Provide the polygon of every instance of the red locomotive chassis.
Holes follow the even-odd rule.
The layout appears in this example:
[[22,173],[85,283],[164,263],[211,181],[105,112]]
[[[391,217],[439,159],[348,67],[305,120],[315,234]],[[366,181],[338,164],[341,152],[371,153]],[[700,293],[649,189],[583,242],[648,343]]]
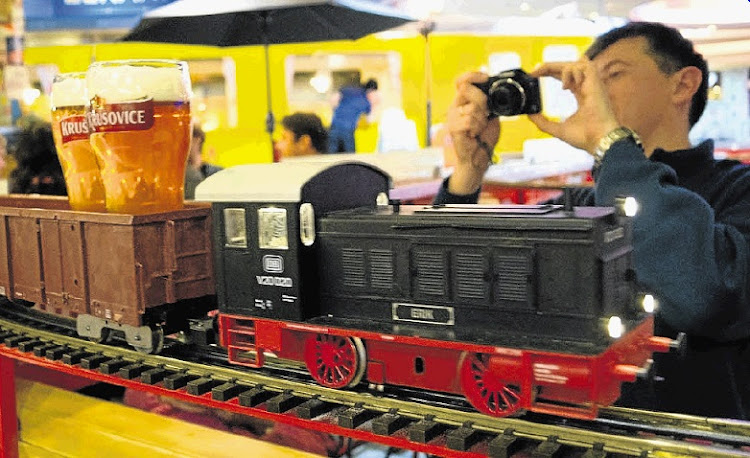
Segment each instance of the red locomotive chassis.
[[[122,329],[135,347],[145,347],[151,336],[147,328],[160,324],[143,319],[155,309],[161,309],[182,300],[213,294],[215,290],[212,263],[210,206],[206,204],[190,204],[178,211],[138,215],[79,212],[71,211],[66,198],[11,196],[0,198],[0,294],[14,300],[27,301],[46,313],[78,320],[79,334],[94,338],[101,337],[102,330]],[[87,333],[80,325],[84,316],[87,329],[97,331]],[[138,329],[150,335],[139,336]]]
[[648,318],[600,354],[586,355],[558,352],[499,347],[400,335],[394,335],[316,325],[220,314],[221,345],[228,349],[230,362],[251,367],[260,367],[264,364],[263,352],[271,352],[280,358],[304,362],[314,379],[322,385],[337,388],[356,385],[362,380],[374,385],[398,385],[464,395],[478,411],[495,416],[505,416],[526,410],[570,417],[595,418],[600,407],[610,405],[619,397],[621,383],[634,381],[653,351],[668,351],[672,340],[652,335],[653,317]]

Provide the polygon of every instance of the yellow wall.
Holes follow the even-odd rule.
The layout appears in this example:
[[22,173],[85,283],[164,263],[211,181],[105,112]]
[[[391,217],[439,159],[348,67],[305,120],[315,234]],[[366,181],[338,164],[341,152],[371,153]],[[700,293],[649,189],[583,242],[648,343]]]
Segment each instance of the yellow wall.
[[[265,120],[267,111],[265,71],[263,48],[259,46],[230,48],[221,48],[181,45],[129,43],[113,43],[81,46],[29,48],[25,50],[25,60],[28,65],[55,63],[62,72],[85,70],[92,60],[137,58],[198,59],[216,59],[226,56],[234,59],[236,67],[238,115],[238,126],[232,129],[224,128],[208,133],[206,145],[216,150],[218,164],[225,166],[255,162],[269,162],[271,158],[271,144],[265,129]],[[291,54],[304,55],[316,52],[353,53],[396,51],[401,55],[402,105],[407,117],[416,122],[420,143],[425,139],[427,93],[424,74],[424,38],[418,34],[404,38],[388,39],[371,36],[355,41],[340,41],[321,43],[274,45],[270,46],[270,69],[274,115],[277,122],[289,112],[285,91],[284,59]],[[544,46],[551,44],[572,44],[583,50],[591,41],[590,37],[556,38],[452,35],[436,34],[430,35],[430,54],[432,62],[432,125],[443,122],[454,93],[454,80],[457,75],[487,65],[489,55],[496,52],[514,51],[522,55],[522,67],[530,69],[540,62]],[[504,121],[499,151],[519,151],[524,139],[542,135],[524,116]],[[374,150],[377,126],[369,125],[357,133],[358,144],[364,152]]]

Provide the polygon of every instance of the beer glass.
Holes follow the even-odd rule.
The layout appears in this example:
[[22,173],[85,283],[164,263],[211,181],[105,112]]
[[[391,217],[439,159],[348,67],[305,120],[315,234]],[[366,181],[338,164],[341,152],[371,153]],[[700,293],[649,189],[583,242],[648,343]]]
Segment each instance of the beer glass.
[[52,110],[52,126],[55,145],[65,178],[70,205],[72,209],[82,211],[105,211],[105,192],[96,156],[89,142],[89,131],[86,116],[86,108],[88,101],[86,94],[85,73],[84,72],[58,74],[53,81],[51,94]]
[[185,169],[192,133],[190,102],[191,89],[187,62],[168,60],[121,60],[94,62],[88,69],[86,79],[90,105],[89,109],[90,141],[102,164],[102,175],[105,191],[107,212],[138,214],[175,210],[182,207]]

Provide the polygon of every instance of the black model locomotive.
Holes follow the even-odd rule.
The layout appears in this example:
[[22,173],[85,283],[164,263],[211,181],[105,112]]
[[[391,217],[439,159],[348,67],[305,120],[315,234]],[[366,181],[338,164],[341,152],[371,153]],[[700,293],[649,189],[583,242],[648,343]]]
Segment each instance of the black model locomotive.
[[[252,367],[263,366],[265,352],[304,363],[317,383],[334,388],[354,386],[364,381],[374,386],[399,385],[465,395],[478,410],[498,417],[527,409],[576,417],[595,417],[599,406],[614,403],[623,381],[632,381],[647,364],[653,351],[666,351],[669,342],[652,336],[652,319],[636,296],[631,267],[630,227],[627,218],[618,216],[613,208],[563,208],[559,206],[401,206],[387,203],[389,180],[385,174],[366,164],[350,163],[330,167],[296,164],[285,169],[278,165],[239,167],[210,180],[198,190],[198,197],[212,201],[220,335],[231,362]],[[263,177],[241,192],[240,184],[251,182],[254,177]]]

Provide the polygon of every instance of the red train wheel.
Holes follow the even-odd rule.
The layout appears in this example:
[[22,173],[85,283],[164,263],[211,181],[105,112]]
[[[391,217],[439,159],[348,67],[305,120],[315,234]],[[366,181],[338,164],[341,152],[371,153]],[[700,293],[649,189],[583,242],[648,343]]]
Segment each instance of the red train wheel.
[[508,385],[500,381],[489,370],[487,364],[490,356],[482,354],[466,354],[463,360],[460,371],[461,383],[465,396],[478,411],[492,416],[503,417],[511,415],[520,409],[520,387],[513,385]]
[[305,363],[314,380],[325,387],[338,388],[355,386],[360,382],[364,371],[365,353],[363,344],[359,338],[349,338],[341,336],[322,334],[318,334],[308,338],[305,344]]

